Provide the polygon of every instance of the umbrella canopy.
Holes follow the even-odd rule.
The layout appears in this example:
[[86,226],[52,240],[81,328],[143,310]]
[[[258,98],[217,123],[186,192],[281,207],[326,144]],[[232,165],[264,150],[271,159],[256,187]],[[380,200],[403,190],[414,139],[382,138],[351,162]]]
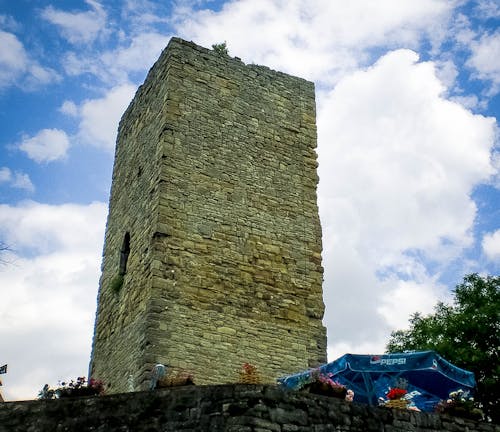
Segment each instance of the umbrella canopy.
[[372,405],[377,405],[380,398],[385,399],[389,389],[398,387],[407,389],[405,397],[414,406],[423,411],[433,411],[438,401],[448,399],[449,393],[460,389],[466,392],[472,392],[476,385],[473,373],[454,366],[433,351],[374,355],[346,354],[334,361],[323,365],[316,369],[302,372],[280,378],[278,382],[289,389],[299,389],[314,378],[312,372],[329,375],[337,382],[344,385],[355,392],[354,400]]

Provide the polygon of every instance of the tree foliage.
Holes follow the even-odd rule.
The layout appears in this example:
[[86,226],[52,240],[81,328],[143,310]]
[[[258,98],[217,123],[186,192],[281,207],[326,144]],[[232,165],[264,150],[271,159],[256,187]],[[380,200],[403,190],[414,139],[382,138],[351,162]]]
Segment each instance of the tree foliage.
[[496,423],[500,423],[500,280],[499,276],[482,277],[477,274],[472,274],[465,277],[463,282],[455,287],[453,304],[449,305],[440,302],[435,306],[434,313],[427,316],[416,313],[410,318],[410,329],[392,332],[387,348],[387,352],[401,352],[407,350],[434,350],[452,363],[464,369],[474,372],[478,385],[476,399],[482,406],[483,411]]

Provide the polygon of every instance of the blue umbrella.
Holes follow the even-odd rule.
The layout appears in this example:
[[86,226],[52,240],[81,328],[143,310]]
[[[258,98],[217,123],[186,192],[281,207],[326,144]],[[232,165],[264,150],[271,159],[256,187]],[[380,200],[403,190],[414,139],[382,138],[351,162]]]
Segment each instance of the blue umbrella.
[[321,374],[327,375],[331,374],[331,378],[355,392],[354,401],[365,403],[372,405],[377,405],[380,398],[385,398],[388,391],[395,387],[405,387],[408,393],[404,396],[414,406],[423,411],[433,411],[438,401],[448,399],[449,393],[453,391],[461,390],[465,392],[472,392],[476,385],[473,373],[454,366],[433,351],[374,355],[346,354],[332,362],[323,365],[318,368],[283,377],[277,381],[285,387],[292,389],[299,389],[305,384],[312,380],[311,373],[316,370]]

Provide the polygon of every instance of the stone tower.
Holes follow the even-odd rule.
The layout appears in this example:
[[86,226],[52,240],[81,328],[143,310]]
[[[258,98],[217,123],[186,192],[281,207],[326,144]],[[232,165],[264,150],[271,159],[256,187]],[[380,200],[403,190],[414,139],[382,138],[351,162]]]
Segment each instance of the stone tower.
[[151,70],[121,120],[118,133],[90,369],[90,375],[110,385],[109,392],[145,389],[153,364],[160,363],[192,372],[197,384],[236,382],[243,362],[253,363],[266,383],[281,375],[305,369],[326,361],[326,338],[322,320],[324,309],[322,297],[321,232],[316,199],[317,172],[314,83],[259,66],[245,64],[236,59],[173,37]]

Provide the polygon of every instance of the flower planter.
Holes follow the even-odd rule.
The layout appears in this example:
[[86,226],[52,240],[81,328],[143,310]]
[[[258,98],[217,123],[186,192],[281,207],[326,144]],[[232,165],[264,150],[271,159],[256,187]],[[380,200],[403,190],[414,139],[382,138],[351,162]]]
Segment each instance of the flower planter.
[[239,373],[239,382],[245,384],[260,384],[262,380],[261,379],[260,375],[255,366],[249,363],[244,363]]
[[402,399],[392,399],[394,400],[389,400],[386,402],[385,402],[384,406],[391,408],[402,409],[407,409],[409,402],[408,400]]
[[239,382],[245,384],[260,384],[261,380],[258,374],[254,374],[240,373],[239,376]]

